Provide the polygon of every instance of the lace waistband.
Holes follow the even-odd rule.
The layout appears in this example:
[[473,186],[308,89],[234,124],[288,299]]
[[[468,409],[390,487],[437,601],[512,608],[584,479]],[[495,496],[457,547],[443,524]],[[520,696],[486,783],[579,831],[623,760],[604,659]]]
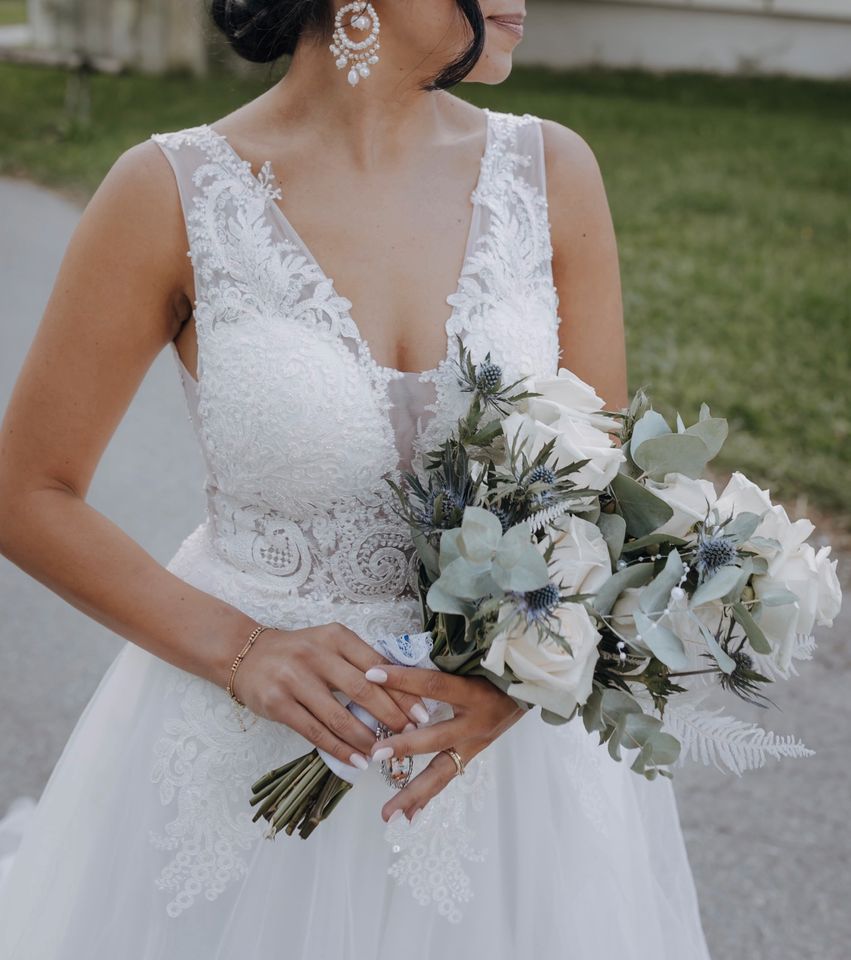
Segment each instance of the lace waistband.
[[416,555],[407,525],[391,509],[390,492],[367,500],[360,498],[337,503],[322,510],[300,503],[297,518],[267,506],[252,506],[210,485],[206,486],[209,545],[214,554],[261,587],[286,595],[319,603],[388,601],[416,597]]

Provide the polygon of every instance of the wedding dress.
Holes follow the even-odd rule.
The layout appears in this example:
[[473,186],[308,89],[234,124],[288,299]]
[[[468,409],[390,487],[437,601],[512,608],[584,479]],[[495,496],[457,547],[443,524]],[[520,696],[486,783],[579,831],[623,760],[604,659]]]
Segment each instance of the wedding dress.
[[[416,824],[383,822],[379,810],[393,791],[373,763],[333,813],[306,841],[296,835],[265,839],[266,822],[251,823],[250,784],[261,775],[313,746],[288,727],[259,717],[244,733],[225,691],[128,643],[110,665],[72,732],[22,838],[0,896],[1,960],[409,960],[479,956],[505,960],[708,960],[671,784],[646,781],[609,757],[577,722],[552,727],[532,710],[485,750],[426,807]],[[389,484],[447,435],[468,401],[452,373],[457,333],[479,363],[489,350],[510,381],[524,374],[555,374],[560,360],[541,125],[536,116],[487,111],[487,138],[474,193],[463,269],[448,304],[446,357],[435,368],[415,374],[376,364],[349,307],[283,214],[269,162],[257,174],[209,124],[151,136],[170,160],[179,188],[196,282],[197,382],[173,351],[206,467],[207,518],[184,541],[167,566],[172,573],[277,628],[292,629],[339,620],[366,639],[420,628],[409,531],[394,511]],[[432,755],[414,755],[416,774]]]

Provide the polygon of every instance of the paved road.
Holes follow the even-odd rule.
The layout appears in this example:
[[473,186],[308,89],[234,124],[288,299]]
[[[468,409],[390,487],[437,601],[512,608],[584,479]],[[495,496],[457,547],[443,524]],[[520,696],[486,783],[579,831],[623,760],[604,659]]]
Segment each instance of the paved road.
[[[851,700],[845,693],[850,666],[851,604],[846,603],[838,627],[825,635],[816,659],[797,682],[779,691],[778,700],[783,712],[769,717],[778,732],[795,732],[818,752],[813,759],[779,763],[739,779],[695,766],[679,771],[676,781],[682,820],[701,900],[704,921],[714,960],[847,960],[851,938],[851,915],[847,908],[851,867],[848,734],[851,729]],[[0,721],[0,813],[17,794],[38,795],[84,705],[122,642],[0,557],[0,642],[3,659],[3,700]],[[172,359],[166,351],[155,362],[110,445],[93,483],[90,502],[122,527],[161,562],[166,562],[183,538],[202,519],[202,471]],[[0,408],[4,409],[16,375],[40,317],[56,271],[79,211],[46,191],[0,177],[0,265],[4,295],[0,309]],[[839,571],[847,579],[848,562]]]

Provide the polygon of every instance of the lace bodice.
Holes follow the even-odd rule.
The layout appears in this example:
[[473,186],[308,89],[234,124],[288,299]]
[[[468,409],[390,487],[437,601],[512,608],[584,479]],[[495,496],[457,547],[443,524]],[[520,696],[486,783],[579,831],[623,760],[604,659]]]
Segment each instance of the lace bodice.
[[221,134],[205,125],[151,137],[163,148],[175,171],[185,215],[196,284],[195,320],[198,344],[198,393],[183,376],[207,470],[205,486],[214,546],[225,562],[238,566],[284,595],[321,601],[393,599],[411,592],[412,556],[407,529],[390,510],[393,495],[384,477],[399,479],[399,470],[446,435],[467,401],[454,376],[454,336],[461,333],[476,362],[488,352],[511,373],[551,373],[557,368],[556,299],[553,285],[540,126],[534,117],[488,112],[488,137],[473,198],[474,214],[458,288],[446,299],[453,310],[446,323],[447,355],[435,369],[413,375],[377,365],[351,317],[351,302],[340,297],[282,213],[269,161],[256,177]]
[[[472,202],[473,214],[458,288],[447,297],[446,356],[435,368],[417,374],[377,365],[351,314],[351,303],[339,294],[285,217],[269,160],[256,175],[222,135],[206,124],[152,136],[174,169],[185,219],[196,290],[197,382],[183,366],[172,344],[204,462],[207,517],[201,532],[209,575],[199,573],[199,558],[188,549],[169,568],[271,624],[299,626],[338,620],[359,631],[416,629],[415,556],[406,524],[393,512],[394,498],[386,477],[400,482],[402,469],[422,470],[422,455],[447,437],[469,401],[455,377],[455,335],[460,335],[477,363],[489,352],[511,381],[525,374],[555,375],[559,363],[557,295],[553,284],[541,122],[536,116],[487,111],[487,138]],[[158,743],[154,777],[165,805],[178,801],[176,818],[156,843],[179,851],[158,882],[176,893],[168,909],[179,914],[201,889],[211,900],[246,867],[240,853],[261,835],[244,810],[246,781],[282,761],[280,726],[262,720],[245,735],[223,718],[228,706],[222,690],[188,674],[175,685],[181,712]],[[459,805],[473,777],[457,778],[435,803],[433,842],[452,844],[451,856],[473,855]],[[423,877],[421,858],[391,824],[386,835],[402,855],[394,870],[426,902],[431,888],[442,890],[441,909],[452,917],[465,891]],[[213,861],[216,879],[197,880],[202,855]]]

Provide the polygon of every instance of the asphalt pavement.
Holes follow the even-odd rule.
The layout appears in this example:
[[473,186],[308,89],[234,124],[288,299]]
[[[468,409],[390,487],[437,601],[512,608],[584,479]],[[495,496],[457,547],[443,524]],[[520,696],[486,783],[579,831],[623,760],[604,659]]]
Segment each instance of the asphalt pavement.
[[[851,955],[851,844],[849,834],[851,783],[847,737],[851,731],[851,699],[847,694],[851,605],[846,602],[833,630],[818,633],[819,649],[794,682],[778,686],[776,698],[781,710],[766,717],[761,711],[737,708],[737,715],[762,721],[779,733],[795,733],[817,752],[813,758],[778,762],[739,778],[694,765],[678,770],[675,781],[683,827],[697,884],[704,924],[714,960],[847,960]],[[0,646],[4,680],[0,713],[0,816],[18,795],[38,796],[97,682],[124,642],[0,556]],[[156,359],[100,463],[88,500],[164,564],[203,517],[202,467],[173,359],[167,349]],[[81,210],[53,193],[21,181],[0,177],[0,410],[5,410],[13,384],[43,312],[61,258]],[[838,568],[847,594],[849,562],[842,557]],[[811,542],[820,543],[818,529]]]

